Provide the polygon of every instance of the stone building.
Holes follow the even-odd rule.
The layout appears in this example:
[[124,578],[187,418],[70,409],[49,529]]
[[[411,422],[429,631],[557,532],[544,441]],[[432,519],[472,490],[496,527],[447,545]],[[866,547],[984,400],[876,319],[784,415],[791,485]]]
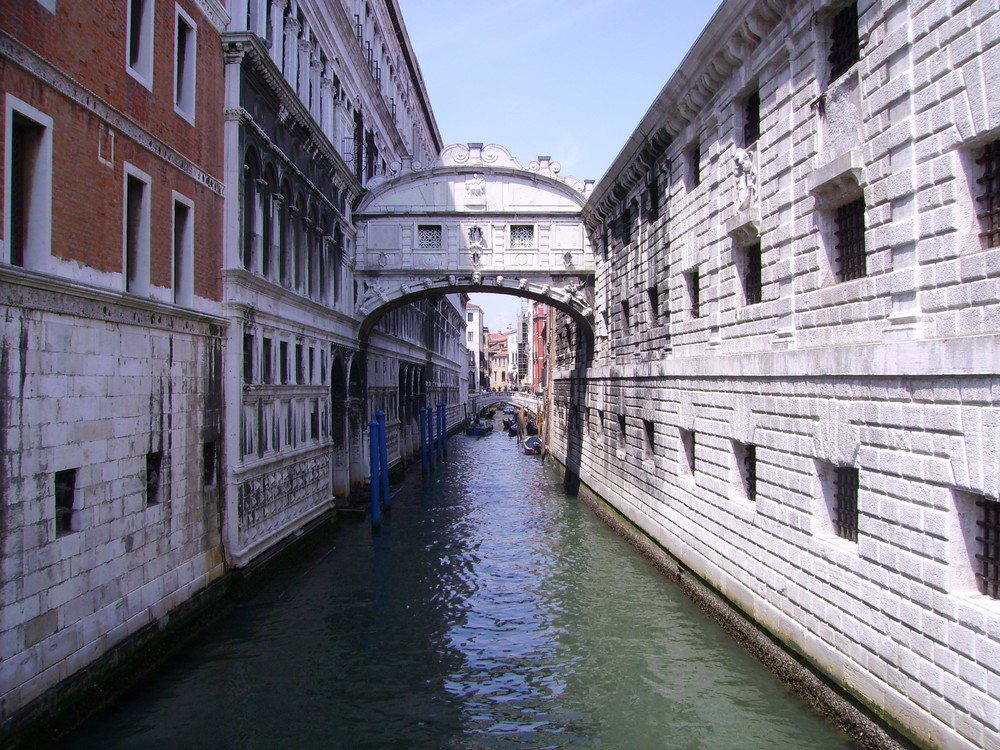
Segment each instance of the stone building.
[[381,409],[386,415],[390,463],[406,462],[417,447],[419,406],[446,401],[452,426],[461,418],[465,396],[464,295],[437,295],[374,316],[358,307],[371,288],[355,274],[356,225],[351,208],[367,184],[404,158],[426,160],[441,151],[440,137],[396,1],[232,0],[73,2],[58,0],[0,0],[0,63],[3,211],[0,269],[0,486],[4,500],[0,538],[0,732],[53,704],[49,688],[67,688],[101,657],[124,652],[160,629],[227,572],[259,558],[334,509],[334,501],[367,480],[367,423]]
[[588,366],[572,369],[581,345],[560,322],[561,361],[555,379],[556,455],[580,481],[654,538],[689,571],[834,682],[924,746],[957,748],[1000,747],[1000,515],[998,473],[1000,366],[1000,100],[1000,26],[996,3],[962,2],[732,0],[725,2],[653,104],[583,209],[596,253],[596,350]]
[[4,721],[32,699],[100,657],[111,646],[150,627],[225,571],[220,525],[223,442],[223,374],[226,325],[222,308],[222,239],[224,200],[221,36],[227,17],[219,3],[188,0],[102,4],[29,0],[0,3],[0,86],[2,99],[3,243],[0,255],[0,490],[4,503],[0,550],[0,696]]
[[[464,353],[445,351],[462,332],[462,299],[421,303],[394,311],[371,327],[363,343],[358,336],[357,304],[369,290],[355,275],[356,230],[351,210],[367,184],[404,158],[422,158],[441,149],[440,137],[396,3],[248,0],[233,5],[233,16],[223,40],[226,57],[225,145],[227,182],[235,191],[226,213],[224,293],[229,327],[227,392],[243,396],[227,402],[228,443],[234,447],[226,514],[227,550],[237,565],[255,556],[259,550],[330,510],[335,496],[344,496],[369,476],[364,443],[368,422],[379,409],[386,413],[390,461],[395,463],[411,455],[419,435],[417,412],[432,388],[451,404],[459,404],[458,373],[464,370]],[[442,337],[427,329],[443,322],[447,330]],[[428,351],[440,358],[428,364]]]

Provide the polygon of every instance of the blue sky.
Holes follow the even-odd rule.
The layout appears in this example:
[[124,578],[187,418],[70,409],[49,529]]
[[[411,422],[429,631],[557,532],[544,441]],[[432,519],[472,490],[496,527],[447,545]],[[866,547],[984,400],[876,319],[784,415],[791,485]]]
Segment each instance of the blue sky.
[[[525,166],[542,154],[561,164],[563,176],[599,180],[720,4],[714,0],[551,0],[397,0],[421,68],[444,143],[492,142],[505,146]],[[496,295],[473,295],[474,301],[486,310],[486,321],[491,330],[501,330],[515,316],[520,300]]]

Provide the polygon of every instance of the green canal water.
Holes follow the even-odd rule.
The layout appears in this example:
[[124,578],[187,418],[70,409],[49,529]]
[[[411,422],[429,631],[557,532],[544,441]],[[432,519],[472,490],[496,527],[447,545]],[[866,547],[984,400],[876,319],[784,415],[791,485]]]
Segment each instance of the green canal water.
[[337,531],[266,582],[258,592],[172,661],[171,667],[68,739],[67,748],[273,749],[294,748],[641,748],[794,749],[854,747],[845,737],[814,714],[704,616],[679,590],[577,500],[566,496],[555,472],[538,458],[518,454],[513,440],[498,432],[483,438],[457,436],[449,441],[449,460],[426,480],[412,467],[405,482],[393,488],[393,509],[380,534],[373,536],[366,521],[341,522]]

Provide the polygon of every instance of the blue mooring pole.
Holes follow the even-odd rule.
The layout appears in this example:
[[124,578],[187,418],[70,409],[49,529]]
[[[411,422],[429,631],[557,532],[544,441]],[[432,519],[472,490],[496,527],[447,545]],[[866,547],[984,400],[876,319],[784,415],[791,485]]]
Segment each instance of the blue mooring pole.
[[442,441],[442,415],[441,404],[439,401],[436,406],[436,414],[437,432],[435,445],[435,449],[439,458],[443,458]]
[[381,525],[381,505],[379,497],[381,484],[379,476],[379,425],[375,419],[369,422],[370,432],[370,465],[371,471],[370,490],[371,524],[374,529]]
[[419,410],[420,436],[421,465],[423,474],[427,474],[429,470],[427,451],[427,441],[426,416],[426,407],[421,406]]
[[434,431],[432,424],[432,408],[427,406],[425,415],[427,434],[428,438],[427,443],[427,449],[429,465],[432,472],[435,468],[435,461],[434,440],[435,440]]
[[442,402],[441,408],[442,430],[442,448],[444,457],[447,458],[448,447],[448,437],[447,433],[448,429],[447,420],[447,402]]
[[379,410],[376,416],[379,424],[380,438],[379,442],[381,478],[382,491],[381,494],[382,507],[387,511],[390,507],[389,470],[387,456],[387,445],[386,424],[385,411]]

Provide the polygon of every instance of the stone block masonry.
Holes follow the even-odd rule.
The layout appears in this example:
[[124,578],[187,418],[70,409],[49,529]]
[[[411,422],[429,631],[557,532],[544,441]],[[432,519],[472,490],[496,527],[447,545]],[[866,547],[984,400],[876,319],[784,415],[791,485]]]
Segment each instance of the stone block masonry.
[[1000,747],[1000,607],[994,582],[991,510],[999,503],[1000,267],[995,230],[1000,194],[988,154],[1000,143],[1000,111],[988,95],[1000,33],[995,4],[866,0],[785,4],[765,1],[724,4],[690,57],[666,87],[583,210],[597,247],[597,346],[590,364],[580,367],[580,352],[564,346],[553,386],[553,453],[570,471],[747,616],[921,746],[949,748]]

